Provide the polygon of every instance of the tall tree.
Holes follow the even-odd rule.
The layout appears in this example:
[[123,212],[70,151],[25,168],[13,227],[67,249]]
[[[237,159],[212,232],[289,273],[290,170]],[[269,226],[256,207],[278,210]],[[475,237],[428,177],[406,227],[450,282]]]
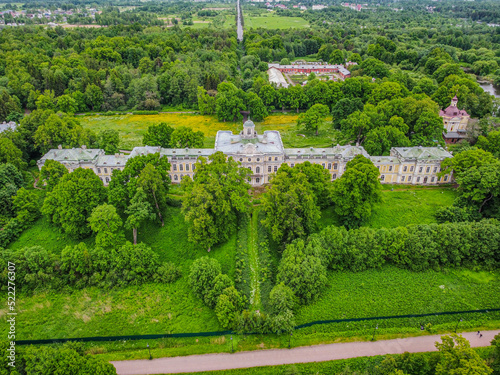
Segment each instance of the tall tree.
[[309,131],[313,131],[314,129],[316,135],[318,135],[319,126],[323,124],[325,120],[329,113],[329,109],[326,105],[320,104],[315,104],[309,109],[304,113],[299,116],[297,123],[298,126],[303,128]]
[[249,206],[249,198],[248,191],[250,187],[247,181],[250,171],[245,168],[239,168],[239,164],[231,158],[227,159],[223,152],[217,152],[209,156],[209,163],[201,156],[197,162],[193,181],[188,178],[182,181],[186,193],[182,210],[186,219],[190,224],[188,236],[189,240],[210,250],[213,245],[227,240],[234,229],[237,215],[246,212]]
[[12,140],[4,136],[0,136],[0,163],[9,163],[15,166],[19,169],[26,169],[27,163],[23,159],[23,154],[21,150],[12,142]]
[[96,246],[104,248],[116,248],[124,242],[124,238],[122,229],[123,223],[114,206],[105,203],[98,206],[93,209],[89,218],[88,217],[89,226],[96,235],[96,241],[95,239]]
[[119,131],[112,129],[107,129],[100,132],[98,136],[98,142],[99,148],[103,149],[107,155],[111,155],[120,152],[118,147],[120,142]]
[[152,146],[159,146],[165,148],[170,148],[172,143],[171,142],[171,136],[174,130],[174,128],[167,124],[163,122],[157,125],[153,125],[149,126],[147,131],[143,138],[143,145]]
[[361,155],[356,155],[355,158],[347,163],[345,170],[341,177],[333,182],[333,190],[332,199],[335,209],[335,211],[343,225],[350,229],[359,227],[364,221],[370,217],[373,204],[380,201],[380,191],[381,187],[379,179],[379,171],[370,160]]
[[436,342],[436,347],[441,355],[436,367],[435,375],[488,375],[492,373],[493,369],[489,368],[484,360],[480,357],[478,353],[470,347],[470,343],[463,337],[461,335],[453,334],[449,336],[441,336],[442,343]]
[[154,165],[148,163],[141,172],[137,180],[137,186],[142,188],[144,191],[149,193],[153,198],[154,203],[156,208],[157,214],[161,222],[162,226],[164,226],[164,222],[160,206],[163,200],[164,201],[167,190],[165,189],[164,180],[162,176],[160,171],[153,166]]
[[155,216],[153,209],[150,203],[148,202],[147,197],[143,189],[139,187],[136,192],[125,212],[128,216],[125,225],[127,229],[133,229],[133,242],[135,246],[137,243],[137,231],[141,224],[146,220],[153,220]]
[[177,128],[172,132],[171,139],[171,143],[172,147],[181,148],[199,148],[203,147],[204,141],[204,136],[203,132],[199,131],[194,131],[190,128],[182,126]]
[[87,224],[87,220],[94,208],[103,203],[106,198],[106,191],[100,178],[90,169],[77,168],[74,172],[64,175],[59,182],[54,188],[52,192],[48,192],[42,207],[42,213],[48,216],[51,221],[61,227],[67,234],[80,238],[86,236],[91,233]]
[[52,191],[54,187],[58,184],[59,181],[64,175],[69,174],[67,168],[62,164],[54,160],[49,159],[45,161],[45,162],[41,170],[40,175],[40,180],[46,187],[48,191]]
[[273,239],[277,242],[283,244],[289,243],[298,238],[304,238],[313,232],[317,227],[317,223],[320,217],[320,211],[316,203],[316,198],[310,183],[304,173],[297,173],[284,169],[271,178],[270,183],[270,187],[262,197],[262,205],[266,216],[262,223],[269,231]]

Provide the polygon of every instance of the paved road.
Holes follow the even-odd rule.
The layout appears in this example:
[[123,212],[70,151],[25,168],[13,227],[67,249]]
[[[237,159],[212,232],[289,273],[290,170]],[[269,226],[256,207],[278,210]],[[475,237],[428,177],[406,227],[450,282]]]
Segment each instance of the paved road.
[[[301,347],[290,349],[261,350],[245,352],[239,352],[232,354],[211,354],[153,359],[152,361],[146,360],[119,361],[111,362],[116,368],[119,375],[136,375],[178,373],[188,372],[211,371],[298,363],[317,362],[358,357],[401,353],[406,352],[420,352],[435,351],[435,342],[440,340],[441,335],[434,335],[370,342],[362,342],[342,343]],[[492,339],[500,330],[484,331],[482,339],[474,332],[467,332],[461,334],[470,341],[472,347],[489,346]]]
[[240,42],[244,41],[243,40],[243,30],[241,18],[242,17],[242,13],[240,4],[240,0],[237,0],[236,8],[237,14],[237,40]]

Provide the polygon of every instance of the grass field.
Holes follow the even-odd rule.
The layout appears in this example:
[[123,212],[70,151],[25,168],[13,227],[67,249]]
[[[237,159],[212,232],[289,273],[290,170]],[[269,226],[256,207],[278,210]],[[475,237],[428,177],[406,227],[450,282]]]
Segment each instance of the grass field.
[[78,118],[83,127],[97,132],[108,129],[119,130],[121,142],[119,147],[129,150],[137,146],[142,146],[142,139],[149,126],[165,122],[174,127],[185,126],[189,127],[196,131],[202,131],[205,135],[205,148],[213,148],[216,134],[218,130],[228,130],[237,131],[241,125],[240,123],[225,122],[220,122],[213,116],[205,116],[193,114],[184,114],[164,113],[156,115],[131,115],[109,116],[82,116]]
[[[165,122],[174,127],[185,126],[189,127],[196,131],[202,131],[205,135],[204,147],[213,149],[217,130],[230,130],[237,134],[242,128],[242,122],[219,122],[215,116],[205,116],[194,114],[163,113],[155,115],[81,116],[77,117],[82,126],[97,132],[108,129],[113,129],[119,131],[121,140],[120,149],[130,150],[134,147],[142,145],[142,138],[150,125]],[[280,130],[285,147],[331,147],[333,143],[338,143],[334,138],[340,136],[339,132],[334,130],[331,125],[331,118],[320,127],[319,136],[299,130],[296,125],[298,114],[294,113],[289,114],[273,113],[262,122],[256,124],[256,129],[260,133],[266,130]],[[305,137],[297,135],[302,133]]]
[[273,14],[266,14],[268,15],[256,16],[244,16],[244,28],[248,30],[252,28],[269,28],[276,29],[299,28],[305,28],[309,27],[309,23],[305,19],[298,17],[290,17],[280,16]]
[[[384,186],[384,190],[382,190],[382,202],[377,204],[373,207],[372,216],[364,225],[375,228],[380,228],[384,227],[389,228],[414,224],[428,224],[436,222],[434,215],[438,208],[451,205],[456,197],[456,190],[449,188],[413,189],[409,188],[402,191],[390,191],[388,186]],[[320,226],[339,225],[336,215],[332,207],[323,210],[320,222]]]

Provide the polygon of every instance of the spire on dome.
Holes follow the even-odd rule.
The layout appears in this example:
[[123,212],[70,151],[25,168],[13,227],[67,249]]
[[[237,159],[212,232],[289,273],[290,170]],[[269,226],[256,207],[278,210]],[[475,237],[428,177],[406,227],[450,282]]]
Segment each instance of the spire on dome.
[[451,101],[451,106],[456,107],[457,107],[458,99],[457,95],[455,95],[453,99]]

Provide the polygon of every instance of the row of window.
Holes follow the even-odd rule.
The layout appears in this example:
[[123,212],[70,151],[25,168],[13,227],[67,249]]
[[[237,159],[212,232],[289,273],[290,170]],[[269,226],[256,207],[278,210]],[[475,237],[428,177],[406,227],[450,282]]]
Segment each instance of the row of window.
[[[401,176],[401,182],[411,182],[412,180],[412,176]],[[380,180],[383,181],[385,180],[385,175],[381,175]],[[418,183],[421,181],[421,177],[417,177],[416,180],[417,184]],[[428,177],[424,177],[423,183],[427,183],[428,179]],[[435,182],[436,177],[431,177],[431,183]],[[444,176],[444,180],[445,182],[448,181],[448,175]],[[436,180],[439,182],[441,181],[441,177],[440,177]]]
[[[121,168],[110,168],[110,172],[112,175],[113,170],[116,169],[121,170]],[[108,174],[108,168],[103,168],[104,172],[104,174]],[[101,174],[101,168],[97,168],[97,173],[100,174]]]
[[[185,164],[185,166],[184,168],[184,164],[179,164],[179,171],[183,171],[185,169],[185,171],[190,171],[190,164]],[[173,171],[177,171],[178,169],[177,164],[174,164],[172,165]],[[195,168],[195,164],[193,164],[192,169],[194,172]]]
[[[403,172],[408,172],[408,166],[404,166],[403,168]],[[438,167],[434,167],[433,169],[433,173],[437,173],[438,171]],[[426,167],[426,173],[430,173],[431,167]],[[422,173],[424,167],[419,167],[419,169],[418,173]],[[414,166],[410,166],[410,167],[409,171],[412,172],[414,171]],[[389,171],[390,173],[393,169],[393,166],[389,166],[388,172]],[[380,171],[380,166],[378,166],[377,167]],[[441,168],[439,168],[439,172],[441,172]]]
[[[268,161],[272,161],[273,158],[272,157],[268,157]],[[247,158],[247,161],[250,162],[252,161],[252,158]],[[256,161],[259,162],[262,160],[260,158],[256,158]],[[242,162],[243,162],[244,158],[239,158],[239,161]],[[278,157],[274,157],[274,161],[278,161]]]

